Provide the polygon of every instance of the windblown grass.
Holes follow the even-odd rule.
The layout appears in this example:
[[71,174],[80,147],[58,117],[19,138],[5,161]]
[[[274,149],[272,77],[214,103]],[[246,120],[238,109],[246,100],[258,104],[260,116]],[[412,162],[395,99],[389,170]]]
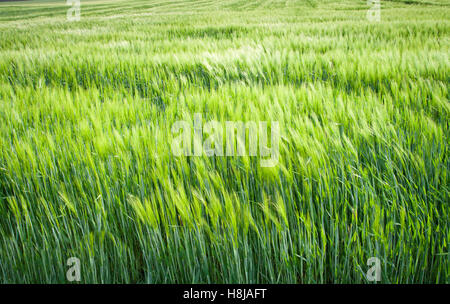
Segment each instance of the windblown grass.
[[[382,283],[449,283],[449,96],[449,6],[447,1],[383,1],[381,23],[369,23],[366,19],[366,1],[209,1],[82,1],[80,22],[66,22],[67,7],[60,1],[0,2],[0,283],[66,282],[66,260],[74,255],[82,261],[82,283],[100,283],[364,283],[369,257],[378,257],[382,264]],[[171,127],[175,121],[191,117],[197,111],[207,120],[278,120],[282,131],[279,164],[273,168],[261,168],[257,157],[174,157],[170,149]]]

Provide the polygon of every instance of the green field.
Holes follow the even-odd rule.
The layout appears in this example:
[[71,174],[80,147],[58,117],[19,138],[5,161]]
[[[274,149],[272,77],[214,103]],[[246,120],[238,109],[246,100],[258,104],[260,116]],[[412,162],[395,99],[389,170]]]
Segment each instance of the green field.
[[[68,22],[66,1],[36,1],[0,2],[0,283],[67,283],[67,258],[76,257],[81,261],[81,283],[367,283],[368,259],[376,256],[381,262],[381,283],[450,283],[450,272],[449,95],[450,1],[381,1],[381,22],[368,22],[366,1],[274,0],[181,0],[81,1],[81,20]],[[173,124],[180,120],[192,121],[193,113],[201,113],[204,121],[278,121],[280,127],[279,160],[275,167],[261,167],[259,156],[175,156],[171,149]]]

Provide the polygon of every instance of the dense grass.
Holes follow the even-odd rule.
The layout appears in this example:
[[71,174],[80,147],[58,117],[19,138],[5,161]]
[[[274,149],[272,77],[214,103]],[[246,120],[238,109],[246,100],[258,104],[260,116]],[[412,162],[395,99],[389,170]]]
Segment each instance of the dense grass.
[[[0,283],[66,282],[66,260],[74,255],[82,261],[82,282],[215,283],[364,283],[369,257],[378,257],[382,264],[382,283],[449,283],[449,91],[449,6],[447,1],[382,1],[382,22],[372,24],[366,20],[367,1],[211,1],[82,1],[80,22],[66,21],[67,6],[61,1],[0,2]],[[172,124],[179,119],[190,119],[197,111],[206,120],[279,120],[282,133],[279,164],[273,168],[261,168],[257,157],[174,157],[170,149]]]

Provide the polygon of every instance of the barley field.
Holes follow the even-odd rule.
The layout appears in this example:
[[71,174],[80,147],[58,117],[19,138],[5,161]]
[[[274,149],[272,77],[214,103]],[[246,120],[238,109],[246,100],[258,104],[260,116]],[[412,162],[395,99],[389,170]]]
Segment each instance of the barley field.
[[[80,21],[68,21],[66,1],[17,1],[0,3],[0,283],[67,283],[68,258],[80,259],[82,283],[367,283],[368,260],[373,257],[380,260],[382,283],[450,283],[449,178],[449,88],[450,4],[447,0],[381,1],[380,22],[367,20],[367,1],[273,0],[173,0],[93,1],[81,0]],[[192,121],[194,113],[200,113],[204,121],[277,121],[280,127],[279,160],[274,167],[261,167],[259,156],[175,156],[171,148],[175,121]]]

